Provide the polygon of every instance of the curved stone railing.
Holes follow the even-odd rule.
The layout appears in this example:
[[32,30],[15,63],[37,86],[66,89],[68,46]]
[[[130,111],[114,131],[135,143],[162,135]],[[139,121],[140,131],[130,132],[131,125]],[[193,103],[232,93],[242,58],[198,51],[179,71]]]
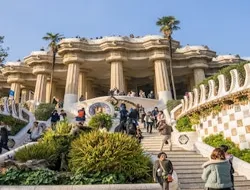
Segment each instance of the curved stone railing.
[[[34,123],[35,119],[34,115],[25,108],[23,108],[21,104],[15,104],[15,101],[6,97],[4,97],[3,100],[3,105],[2,105],[0,110],[0,114],[5,115],[11,116],[14,118],[27,122],[27,125],[23,128],[14,136],[9,136],[9,139],[13,139],[15,143],[15,146],[13,147],[18,147],[23,144],[27,135],[27,131],[33,126],[33,121]],[[24,118],[28,116],[28,120]]]
[[217,101],[226,96],[239,93],[246,91],[250,91],[250,63],[248,63],[244,65],[245,73],[246,73],[243,85],[240,85],[240,77],[238,71],[234,69],[230,71],[231,78],[231,82],[229,90],[227,90],[226,77],[222,74],[218,76],[218,86],[215,85],[215,81],[213,80],[209,80],[208,83],[208,88],[203,84],[200,85],[199,88],[195,88],[194,87],[193,92],[189,92],[181,101],[181,106],[178,108],[181,109],[181,113],[177,116],[177,119],[197,109],[197,108],[209,103],[212,103],[213,101]]

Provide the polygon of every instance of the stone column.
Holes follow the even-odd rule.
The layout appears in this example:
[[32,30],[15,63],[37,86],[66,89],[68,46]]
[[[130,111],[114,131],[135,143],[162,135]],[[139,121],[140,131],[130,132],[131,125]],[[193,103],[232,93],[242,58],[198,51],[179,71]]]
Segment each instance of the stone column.
[[37,79],[35,88],[34,99],[35,102],[42,103],[40,102],[44,103],[46,99],[46,91],[47,79],[47,75],[45,74],[40,73],[38,74],[37,75]]
[[21,103],[24,103],[29,100],[29,90],[25,88],[24,87],[21,91]]
[[[51,81],[47,81],[46,86],[46,103],[50,103],[51,102],[50,95],[51,85]],[[52,98],[51,96],[52,100],[55,95],[56,89],[56,84],[54,80],[53,79],[52,90]]]
[[199,58],[191,60],[191,62],[189,66],[189,68],[193,69],[194,75],[194,83],[195,87],[197,85],[205,79],[205,73],[204,69],[208,67],[207,62],[207,61],[203,59],[197,59]]
[[81,70],[79,74],[78,89],[78,100],[81,96],[82,94],[86,100],[85,93],[86,95],[86,90],[87,86],[86,88],[87,83],[86,78],[86,72],[82,71]]
[[65,108],[69,108],[72,104],[77,102],[78,98],[78,90],[79,72],[79,63],[69,63],[68,66],[67,76],[66,83],[64,99],[64,106]]
[[153,81],[154,79],[154,90],[155,98],[158,98],[158,94],[156,82],[156,77],[155,75]]
[[86,99],[89,99],[93,98],[93,94],[94,96],[93,91],[93,78],[87,78],[86,81],[86,90],[85,95]]
[[120,90],[118,91],[125,91],[124,81],[124,77],[123,70],[122,62],[116,61],[115,62],[111,62],[111,80],[110,87],[111,89],[116,88]]
[[205,73],[203,68],[196,68],[192,71],[194,71],[194,81],[195,85],[197,85],[205,79]]
[[189,82],[189,90],[190,92],[193,91],[194,87],[195,87],[194,76],[193,75],[188,78]]
[[156,60],[154,61],[155,75],[156,86],[157,92],[159,99],[161,99],[165,102],[172,99],[172,95],[169,82],[167,67],[165,60],[161,59],[163,60]]
[[111,89],[116,88],[120,90],[118,91],[125,91],[124,79],[123,62],[125,62],[127,59],[123,56],[123,52],[120,52],[114,51],[110,53],[110,55],[106,60],[111,66],[110,83],[110,87]]
[[12,82],[14,83],[11,83],[11,90],[14,91],[14,95],[13,99],[15,100],[15,103],[19,103],[20,101],[21,86],[20,83],[16,82]]

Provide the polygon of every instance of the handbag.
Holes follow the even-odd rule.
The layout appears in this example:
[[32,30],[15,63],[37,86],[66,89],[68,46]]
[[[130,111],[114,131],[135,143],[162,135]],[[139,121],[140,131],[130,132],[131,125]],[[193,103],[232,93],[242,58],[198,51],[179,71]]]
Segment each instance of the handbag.
[[162,165],[161,161],[159,161],[161,169],[163,170],[162,175],[163,179],[170,183],[171,182],[173,182],[173,178],[172,175],[167,174],[167,173],[163,166]]

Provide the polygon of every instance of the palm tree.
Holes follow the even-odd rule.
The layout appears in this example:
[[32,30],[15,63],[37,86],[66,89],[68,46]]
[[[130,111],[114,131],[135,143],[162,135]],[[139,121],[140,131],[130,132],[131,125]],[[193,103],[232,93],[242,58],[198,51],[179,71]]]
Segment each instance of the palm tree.
[[161,27],[160,30],[163,34],[168,40],[169,44],[169,48],[170,64],[170,73],[172,86],[174,98],[175,101],[176,99],[176,91],[174,81],[173,71],[172,64],[172,35],[173,31],[180,29],[180,27],[178,26],[180,23],[179,19],[178,21],[174,16],[163,16],[161,19],[160,17],[156,23],[156,25]]
[[58,49],[58,43],[62,38],[63,40],[63,35],[62,35],[58,33],[55,34],[51,33],[46,33],[46,37],[45,35],[42,39],[47,40],[45,41],[50,41],[48,46],[50,49],[50,50],[53,54],[52,66],[52,70],[50,80],[51,83],[50,88],[50,101],[52,101],[52,88],[53,82],[54,70],[56,58],[56,56]]

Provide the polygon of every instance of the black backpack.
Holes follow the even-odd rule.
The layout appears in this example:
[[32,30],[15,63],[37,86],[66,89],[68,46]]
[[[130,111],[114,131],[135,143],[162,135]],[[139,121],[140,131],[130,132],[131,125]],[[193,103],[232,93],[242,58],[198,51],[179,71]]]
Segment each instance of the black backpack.
[[127,128],[127,133],[130,135],[136,135],[136,126],[131,122],[129,122]]

